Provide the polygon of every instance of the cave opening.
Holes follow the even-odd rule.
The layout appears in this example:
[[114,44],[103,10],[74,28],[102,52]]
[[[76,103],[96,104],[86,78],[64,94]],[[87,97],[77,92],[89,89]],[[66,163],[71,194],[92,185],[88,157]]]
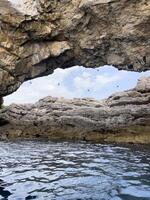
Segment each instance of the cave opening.
[[13,103],[19,104],[30,103],[34,103],[38,101],[38,100],[47,96],[62,97],[67,99],[78,98],[93,98],[99,100],[105,98],[109,96],[113,93],[122,91],[127,90],[133,88],[136,84],[138,79],[142,76],[150,76],[150,71],[143,72],[139,73],[140,72],[134,72],[119,70],[112,66],[107,66],[96,68],[86,68],[79,66],[75,66],[67,69],[61,69],[59,68],[55,70],[53,74],[28,81],[24,82],[18,90],[12,94],[5,97],[4,100],[4,105],[9,105]]

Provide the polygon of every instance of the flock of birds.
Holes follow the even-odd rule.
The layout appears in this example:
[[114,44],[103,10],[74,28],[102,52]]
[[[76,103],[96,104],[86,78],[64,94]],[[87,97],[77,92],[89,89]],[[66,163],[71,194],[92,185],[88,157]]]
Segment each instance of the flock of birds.
[[[57,86],[61,86],[61,83],[59,82],[58,81]],[[119,85],[116,85],[117,88],[119,88]],[[90,89],[87,89],[88,92],[90,92]],[[32,81],[28,82],[31,84],[32,84]],[[99,71],[99,69],[96,70]]]

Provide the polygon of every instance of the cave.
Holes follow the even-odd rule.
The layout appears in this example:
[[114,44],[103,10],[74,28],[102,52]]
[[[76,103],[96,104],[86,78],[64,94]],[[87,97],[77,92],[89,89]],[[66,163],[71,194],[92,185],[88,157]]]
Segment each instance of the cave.
[[[15,92],[24,82],[51,74],[58,68],[65,69],[70,68],[76,65],[94,69],[106,65],[113,65],[116,69],[137,72],[142,72],[150,70],[150,55],[149,34],[150,6],[146,0],[134,1],[95,0],[95,1],[88,0],[76,1],[69,0],[62,1],[56,0],[52,1],[42,0],[36,1],[30,0],[23,0],[20,5],[14,0],[1,0],[0,3],[0,93],[0,99]],[[149,128],[150,116],[149,103],[150,81],[148,77],[140,79],[135,87],[126,91],[114,94],[103,100],[99,101],[91,99],[72,99],[66,100],[62,98],[50,97],[46,97],[34,104],[19,105],[15,104],[1,109],[0,114],[0,118],[4,119],[9,122],[9,126],[6,126],[6,131],[8,136],[14,135],[18,137],[37,134],[49,138],[59,138],[92,140],[117,141],[128,142],[132,141],[144,143],[150,141]],[[3,134],[4,130],[0,130],[0,134]]]
[[150,87],[150,73],[149,71],[141,73],[137,72],[133,72],[119,71],[115,68],[111,66],[107,66],[94,69],[87,69],[77,66],[69,69],[56,69],[53,74],[46,77],[39,78],[25,83],[14,93],[4,98],[4,106],[0,113],[2,130],[0,130],[1,136],[6,135],[8,139],[15,138],[34,138],[38,139],[45,138],[52,140],[79,140],[97,142],[111,142],[144,143],[149,143],[149,131],[150,129],[149,124],[150,120],[149,105],[150,101],[149,97]]
[[149,6],[146,0],[134,1],[126,1],[120,2],[112,0],[106,1],[99,0],[93,1],[88,0],[76,1],[60,1],[56,0],[51,2],[38,0],[38,2],[31,0],[22,0],[22,4],[17,7],[16,0],[2,0],[0,3],[0,30],[1,28],[0,37],[0,97],[5,96],[17,90],[24,81],[50,74],[57,68],[68,68],[76,65],[93,68],[106,65],[112,65],[119,69],[134,71],[145,71],[150,69],[150,58],[149,54],[150,50],[149,39]]
[[150,167],[150,67],[150,0],[0,0],[0,199],[14,199],[75,200],[129,200],[133,199],[150,200],[150,181],[149,177]]

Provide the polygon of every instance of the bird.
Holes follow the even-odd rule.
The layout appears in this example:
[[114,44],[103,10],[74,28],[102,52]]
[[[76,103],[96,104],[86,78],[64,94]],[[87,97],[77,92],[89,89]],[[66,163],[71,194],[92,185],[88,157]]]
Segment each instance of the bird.
[[58,83],[58,86],[60,86],[60,83]]

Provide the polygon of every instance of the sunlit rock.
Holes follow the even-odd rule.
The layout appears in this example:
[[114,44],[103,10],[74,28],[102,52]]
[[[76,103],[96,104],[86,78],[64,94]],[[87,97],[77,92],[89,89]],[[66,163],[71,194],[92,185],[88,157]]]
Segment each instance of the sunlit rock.
[[113,65],[119,69],[135,71],[144,71],[150,69],[150,30],[149,26],[150,16],[150,2],[143,0],[136,1],[118,0],[66,0],[62,1],[56,0],[48,1],[50,0],[1,0],[0,3],[0,96],[5,96],[13,92],[26,80],[53,73],[54,69],[58,68],[67,68],[76,65],[82,65],[86,67],[98,67],[108,64]]
[[150,78],[148,77],[141,77],[138,81],[136,88],[136,91],[141,92],[150,92]]

